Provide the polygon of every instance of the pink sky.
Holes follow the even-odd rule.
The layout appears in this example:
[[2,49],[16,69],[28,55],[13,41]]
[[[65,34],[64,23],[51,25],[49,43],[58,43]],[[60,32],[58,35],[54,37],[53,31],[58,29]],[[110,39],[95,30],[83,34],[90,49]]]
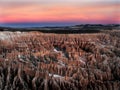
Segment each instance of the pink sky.
[[1,0],[0,3],[0,23],[6,23],[23,22],[77,22],[94,23],[119,23],[120,21],[120,12],[119,7],[120,9],[120,3],[116,0],[117,1],[113,0],[87,0],[83,1],[77,0],[70,0],[66,1],[60,0],[55,1],[55,0],[47,0],[43,1],[37,0],[28,0],[24,1],[8,0]]

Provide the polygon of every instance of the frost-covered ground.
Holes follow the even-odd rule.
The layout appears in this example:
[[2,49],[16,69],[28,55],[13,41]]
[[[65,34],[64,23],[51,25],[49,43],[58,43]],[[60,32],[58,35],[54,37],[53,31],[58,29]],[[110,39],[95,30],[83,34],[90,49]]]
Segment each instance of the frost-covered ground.
[[0,32],[0,39],[3,40],[8,40],[13,39],[13,38],[22,36],[26,35],[25,32],[19,32],[21,31],[13,32],[7,31],[5,32]]

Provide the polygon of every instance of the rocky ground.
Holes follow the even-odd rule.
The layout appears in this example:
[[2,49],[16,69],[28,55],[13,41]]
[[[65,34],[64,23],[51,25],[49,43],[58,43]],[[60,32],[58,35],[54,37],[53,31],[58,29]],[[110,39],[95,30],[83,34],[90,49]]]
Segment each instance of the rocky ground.
[[109,31],[105,30],[107,31],[101,31],[100,33],[88,34],[61,34],[47,33],[43,33],[35,31],[27,32],[10,32],[8,31],[0,32],[0,90],[120,90],[120,31],[118,30],[113,30]]

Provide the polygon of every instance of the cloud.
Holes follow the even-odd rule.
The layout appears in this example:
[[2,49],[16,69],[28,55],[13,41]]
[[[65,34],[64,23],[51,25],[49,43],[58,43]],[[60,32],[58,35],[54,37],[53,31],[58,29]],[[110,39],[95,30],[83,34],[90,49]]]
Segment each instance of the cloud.
[[26,6],[39,5],[43,6],[47,8],[49,5],[49,7],[54,6],[61,5],[61,7],[64,5],[75,6],[79,6],[77,7],[82,6],[90,6],[95,5],[93,6],[98,5],[109,5],[113,4],[111,5],[115,4],[113,5],[120,4],[120,1],[118,0],[0,0],[0,8],[3,8],[5,10],[4,8],[9,8],[12,7],[17,8],[21,7],[19,8]]
[[120,4],[119,0],[0,0],[0,2],[1,4],[6,3],[16,3],[14,4],[19,3],[23,3],[21,4],[26,3],[33,3],[46,4],[51,4],[62,3],[60,4],[67,3],[65,4],[70,3],[72,4],[73,2],[73,4],[76,3],[86,4],[87,3],[112,3],[119,2]]

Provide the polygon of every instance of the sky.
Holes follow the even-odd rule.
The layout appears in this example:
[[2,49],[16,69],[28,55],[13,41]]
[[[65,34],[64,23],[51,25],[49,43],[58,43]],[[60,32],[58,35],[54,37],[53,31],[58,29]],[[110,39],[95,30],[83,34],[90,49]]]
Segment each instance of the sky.
[[120,0],[0,0],[0,22],[1,24],[10,23],[61,23],[82,24],[116,24],[120,23]]

